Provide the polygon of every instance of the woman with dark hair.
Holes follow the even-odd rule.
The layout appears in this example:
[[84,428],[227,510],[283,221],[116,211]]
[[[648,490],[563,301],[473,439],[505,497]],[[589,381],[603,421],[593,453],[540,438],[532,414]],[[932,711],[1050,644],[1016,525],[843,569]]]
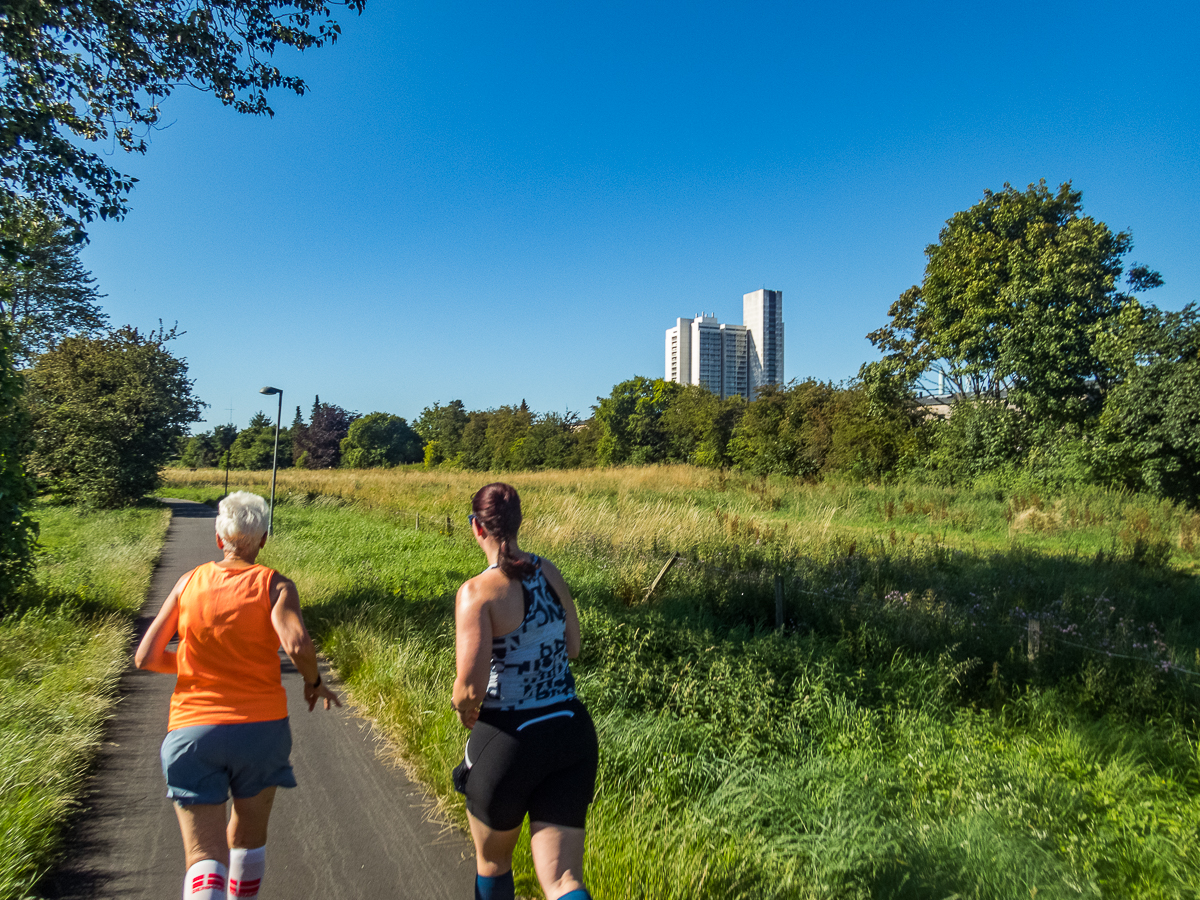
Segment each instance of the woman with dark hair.
[[462,585],[456,597],[456,673],[451,702],[462,724],[471,731],[462,764],[455,770],[455,785],[464,795],[477,858],[476,900],[513,900],[512,855],[525,815],[529,814],[532,852],[537,875],[547,900],[591,900],[582,879],[586,811],[593,798],[598,760],[598,745],[592,721],[576,695],[568,661],[580,652],[580,624],[572,595],[554,564],[519,549],[516,536],[522,520],[520,500],[513,486],[497,482],[484,487],[474,496],[469,519],[474,537],[488,559],[488,568]]

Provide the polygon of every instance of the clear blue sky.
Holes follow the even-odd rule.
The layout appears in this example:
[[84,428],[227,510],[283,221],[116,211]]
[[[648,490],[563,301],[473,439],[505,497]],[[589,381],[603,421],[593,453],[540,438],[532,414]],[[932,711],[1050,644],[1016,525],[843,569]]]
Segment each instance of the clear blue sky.
[[922,276],[925,248],[949,216],[1005,184],[1074,181],[1088,214],[1135,235],[1133,259],[1161,270],[1167,284],[1146,298],[1173,310],[1200,298],[1198,7],[1185,3],[1056,2],[968,3],[623,2],[371,0],[363,17],[340,16],[344,37],[334,48],[279,56],[279,67],[308,79],[308,96],[274,96],[275,119],[241,118],[205,94],[182,88],[164,104],[166,122],[144,157],[112,156],[115,166],[140,178],[126,221],[93,226],[83,262],[97,276],[113,324],[177,324],[187,333],[176,344],[209,408],[204,427],[275,408],[256,388],[269,383],[285,389],[285,422],[298,403],[307,415],[315,395],[361,414],[380,409],[414,419],[426,405],[460,398],[471,410],[527,400],[532,409],[587,412],[597,396],[634,374],[662,377],[664,331],[676,317],[707,311],[740,323],[742,293],[763,287],[784,291],[787,378],[848,379],[873,352],[864,335],[884,322],[889,303]]

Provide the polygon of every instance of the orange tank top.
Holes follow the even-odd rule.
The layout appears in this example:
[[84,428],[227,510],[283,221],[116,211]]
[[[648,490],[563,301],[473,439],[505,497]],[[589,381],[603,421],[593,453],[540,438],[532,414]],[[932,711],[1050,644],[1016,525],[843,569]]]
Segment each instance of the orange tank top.
[[179,599],[177,681],[170,707],[168,731],[194,725],[227,724],[278,720],[287,717],[287,696],[282,684],[279,656],[280,641],[271,621],[270,581],[275,571],[260,565],[227,570],[212,562],[195,568]]

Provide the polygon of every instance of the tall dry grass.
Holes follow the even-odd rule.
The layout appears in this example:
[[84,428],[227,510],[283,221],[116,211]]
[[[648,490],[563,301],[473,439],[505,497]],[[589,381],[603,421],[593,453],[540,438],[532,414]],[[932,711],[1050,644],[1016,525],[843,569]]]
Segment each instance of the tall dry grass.
[[[874,542],[935,544],[971,552],[1009,551],[1018,546],[1040,552],[1130,557],[1200,573],[1200,516],[1176,504],[1117,490],[1082,488],[1063,498],[908,483],[877,485],[829,481],[818,483],[681,466],[510,473],[486,473],[412,468],[363,470],[280,470],[277,481],[281,504],[352,503],[414,523],[419,515],[423,529],[463,531],[472,493],[491,479],[509,480],[521,493],[527,518],[522,530],[522,544],[549,555],[599,545],[629,559],[680,552],[694,556],[703,548],[711,555],[732,552],[769,564],[819,550],[831,541],[843,541],[848,548]],[[218,470],[164,470],[165,491],[211,500],[223,494],[225,473]],[[230,472],[229,488],[269,493],[271,472]]]
[[[393,470],[280,470],[277,487],[279,502],[306,504],[330,497],[392,511],[398,516],[422,516],[426,527],[442,529],[448,516],[453,528],[464,528],[472,496],[490,477],[500,478],[514,485],[521,494],[526,516],[522,529],[522,540],[550,551],[601,542],[618,550],[679,549],[724,542],[733,539],[774,545],[784,552],[798,548],[805,537],[778,516],[787,495],[796,493],[797,486],[686,466],[654,466],[600,470],[576,470],[490,475],[473,472]],[[225,474],[219,470],[164,470],[165,492],[173,488],[223,488]],[[271,472],[230,472],[230,490],[270,491]],[[825,507],[820,529],[826,533],[836,513],[847,511],[830,504]]]

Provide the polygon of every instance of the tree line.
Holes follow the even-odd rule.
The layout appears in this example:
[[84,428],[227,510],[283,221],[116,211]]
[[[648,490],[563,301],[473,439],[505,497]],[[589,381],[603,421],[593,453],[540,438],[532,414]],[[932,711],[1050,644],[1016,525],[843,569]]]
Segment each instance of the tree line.
[[[367,466],[404,464],[491,471],[675,463],[808,478],[833,476],[872,480],[910,478],[957,485],[983,479],[999,485],[1031,480],[1052,488],[1073,484],[1097,484],[1147,492],[1195,506],[1200,505],[1200,316],[1193,304],[1177,312],[1163,311],[1137,296],[1164,283],[1160,274],[1140,262],[1127,263],[1133,238],[1083,214],[1082,197],[1068,182],[1052,192],[1043,181],[1022,191],[1006,186],[948,220],[937,241],[926,248],[926,276],[891,305],[887,323],[868,336],[882,357],[861,367],[857,377],[841,384],[808,380],[764,387],[750,402],[738,397],[722,400],[703,387],[634,376],[598,399],[589,418],[530,411],[525,403],[469,412],[460,400],[426,407],[410,429],[403,419],[373,412],[371,430],[352,425],[328,437],[323,465]],[[254,454],[234,450],[231,464],[255,466]],[[292,460],[309,466],[318,458],[292,448]],[[260,439],[241,435],[247,449]],[[378,427],[392,421],[394,433]]]
[[[1066,184],[1053,192],[1040,183],[1021,192],[1008,186],[951,218],[927,253],[926,277],[892,304],[887,324],[868,336],[882,353],[844,384],[807,380],[761,388],[754,400],[719,398],[703,387],[634,376],[597,399],[590,416],[533,412],[526,403],[469,411],[460,399],[426,406],[414,422],[383,411],[361,416],[316,397],[306,420],[299,407],[279,436],[279,462],[302,468],[420,466],[495,471],[677,463],[806,478],[842,477],[876,480],[910,477],[947,483],[1035,478],[1049,484],[1095,483],[1141,490],[1194,505],[1200,503],[1200,324],[1195,307],[1165,313],[1136,296],[1163,283],[1145,264],[1124,265],[1133,240],[1082,214],[1081,195]],[[22,457],[43,488],[70,500],[109,505],[132,501],[153,488],[162,465],[270,468],[275,452],[275,424],[261,412],[242,431],[226,425],[186,437],[203,404],[192,395],[185,362],[169,353],[170,331],[108,330],[91,277],[78,265],[67,226],[52,228],[27,216],[26,242],[42,266],[0,266],[0,281],[13,299],[4,317],[13,337],[10,352],[31,364],[16,389],[24,387]],[[935,379],[947,388],[936,406],[929,399]]]

